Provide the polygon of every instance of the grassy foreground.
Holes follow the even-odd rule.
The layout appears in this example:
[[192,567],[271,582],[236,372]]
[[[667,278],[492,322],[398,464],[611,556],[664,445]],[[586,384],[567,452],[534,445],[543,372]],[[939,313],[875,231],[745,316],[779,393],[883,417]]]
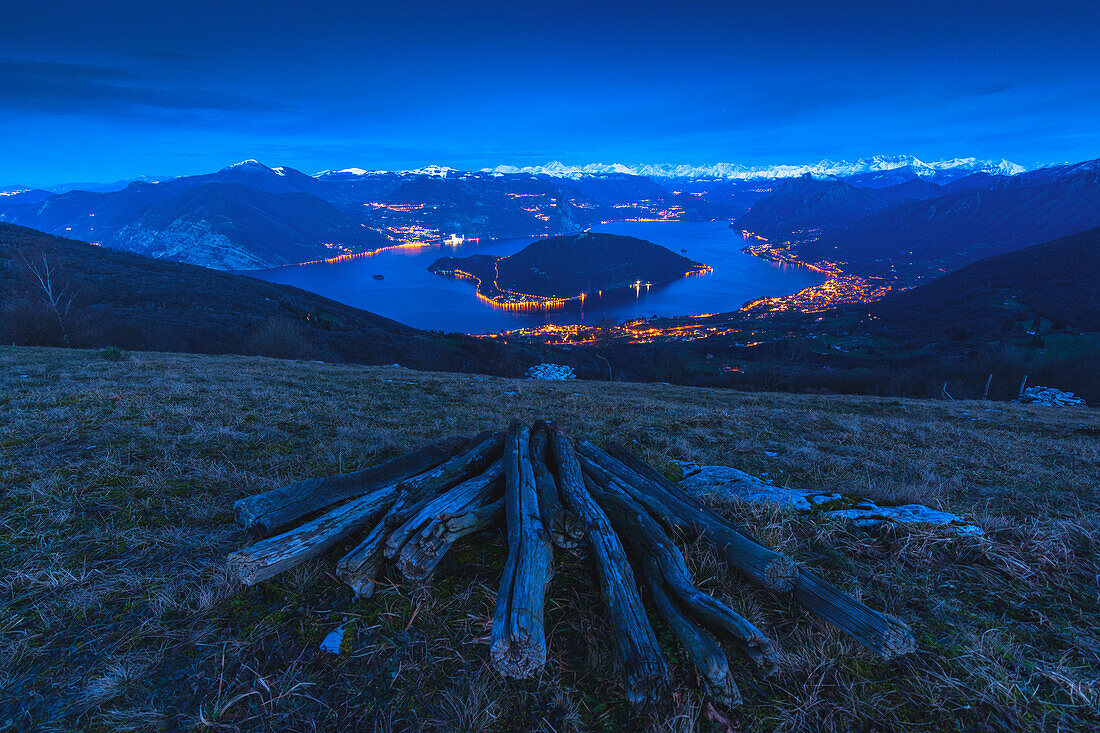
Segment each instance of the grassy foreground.
[[[859,529],[785,511],[729,504],[759,535],[876,607],[912,624],[921,652],[882,664],[792,605],[745,585],[699,546],[686,547],[700,584],[767,632],[783,652],[781,674],[765,681],[738,674],[746,703],[737,724],[745,730],[1085,730],[1100,727],[1100,414],[1093,410],[956,402],[736,392],[637,384],[539,382],[254,358],[110,353],[3,347],[0,364],[0,730],[137,730],[207,728],[219,730],[712,730],[679,648],[658,628],[678,680],[674,707],[653,720],[632,720],[624,706],[606,623],[587,558],[557,552],[547,614],[550,661],[538,679],[516,683],[499,678],[488,664],[485,640],[506,546],[499,534],[458,545],[424,589],[396,580],[371,600],[355,601],[334,577],[331,557],[247,590],[235,587],[224,571],[224,555],[247,542],[230,515],[233,500],[298,479],[351,470],[385,459],[439,436],[505,425],[511,418],[551,417],[576,433],[631,444],[658,466],[674,458],[732,465],[792,486],[830,489],[898,503],[914,501],[965,514],[988,531],[987,538],[959,537],[924,528]],[[321,653],[320,639],[344,622],[349,626],[340,655]]]

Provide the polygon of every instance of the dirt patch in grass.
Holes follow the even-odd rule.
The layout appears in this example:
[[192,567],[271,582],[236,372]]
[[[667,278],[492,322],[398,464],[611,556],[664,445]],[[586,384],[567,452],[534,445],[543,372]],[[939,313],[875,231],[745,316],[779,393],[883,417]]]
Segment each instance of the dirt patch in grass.
[[[678,460],[730,465],[785,485],[929,506],[966,515],[988,532],[984,539],[902,526],[863,530],[758,506],[722,505],[774,544],[874,606],[909,621],[920,642],[918,655],[883,664],[795,608],[743,583],[699,545],[684,547],[703,587],[720,597],[771,636],[783,652],[782,672],[768,681],[738,674],[746,700],[740,723],[745,730],[1090,730],[1100,725],[1097,682],[1100,677],[1100,443],[1097,411],[992,404],[733,392],[652,385],[528,381],[252,358],[133,354],[109,361],[96,352],[0,348],[0,728],[116,730],[183,729],[533,730],[708,729],[684,655],[660,628],[678,681],[675,707],[654,720],[634,721],[627,712],[588,558],[558,553],[547,614],[550,661],[537,679],[512,683],[491,671],[484,642],[506,547],[499,533],[460,544],[426,587],[394,582],[369,601],[356,601],[332,574],[332,561],[312,563],[251,589],[236,588],[224,572],[224,556],[248,541],[231,523],[232,501],[296,479],[363,468],[440,436],[546,417],[598,440],[614,438],[663,468]],[[352,629],[337,655],[318,650],[324,635],[345,623]]]

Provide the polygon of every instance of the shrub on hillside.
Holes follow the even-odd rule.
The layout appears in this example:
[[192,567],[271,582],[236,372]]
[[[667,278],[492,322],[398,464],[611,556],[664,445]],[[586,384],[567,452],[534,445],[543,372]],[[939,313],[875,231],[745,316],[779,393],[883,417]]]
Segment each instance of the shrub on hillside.
[[318,359],[319,352],[310,341],[304,327],[295,321],[284,318],[277,318],[266,321],[242,343],[242,351],[246,354],[286,359]]

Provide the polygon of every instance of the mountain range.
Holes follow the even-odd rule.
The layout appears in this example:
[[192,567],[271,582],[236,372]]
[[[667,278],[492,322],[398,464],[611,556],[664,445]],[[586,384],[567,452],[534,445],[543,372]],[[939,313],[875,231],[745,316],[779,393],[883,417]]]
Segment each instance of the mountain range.
[[821,178],[840,178],[898,171],[917,177],[950,180],[976,172],[983,172],[999,175],[1014,175],[1025,172],[1028,168],[1006,160],[996,161],[972,158],[957,158],[926,163],[912,156],[875,156],[854,161],[836,161],[824,160],[814,164],[794,165],[749,166],[733,163],[719,163],[707,165],[663,164],[605,164],[567,165],[555,162],[540,166],[519,167],[503,165],[482,170],[499,174],[523,173],[568,178],[577,178],[614,173],[662,179],[767,179],[797,177],[808,174]]
[[251,159],[209,174],[168,179],[156,182],[135,181],[120,190],[51,192],[42,190],[12,191],[0,197],[0,220],[113,248],[220,269],[259,269],[358,253],[405,241],[440,241],[454,234],[468,238],[502,238],[573,233],[605,220],[629,218],[715,219],[741,212],[737,208],[668,189],[644,177],[616,174],[575,181],[547,176],[494,174],[438,168],[392,173],[361,170],[326,171],[314,176],[286,167],[272,168]]
[[[773,235],[790,236],[793,248],[803,262],[824,261],[847,263],[846,269],[875,274],[893,272],[924,276],[941,274],[983,259],[1100,226],[1100,160],[1039,170],[1008,177],[978,175],[977,180],[960,179],[932,193],[940,195],[888,205],[880,197],[887,188],[868,192],[878,196],[876,210],[870,197],[861,200],[847,183],[801,180],[763,200],[737,222],[745,228],[759,227]],[[805,229],[818,229],[809,236],[791,234],[789,223],[795,222]],[[814,191],[826,186],[833,192],[826,200],[810,200]],[[865,203],[866,215],[858,217],[855,202]]]
[[563,165],[462,171],[438,165],[407,171],[376,171],[356,167],[310,174],[249,159],[209,174],[138,181],[91,190],[9,190],[0,195],[0,220],[126,251],[226,270],[261,269],[358,253],[402,242],[439,242],[453,235],[469,238],[539,237],[576,233],[600,222],[620,220],[736,220],[739,226],[777,239],[799,238],[800,257],[846,261],[868,270],[883,270],[903,259],[902,265],[940,272],[985,256],[1095,226],[1096,161],[1027,170],[1010,162],[963,158],[927,163],[910,156],[878,156],[853,162],[824,162],[803,166]]

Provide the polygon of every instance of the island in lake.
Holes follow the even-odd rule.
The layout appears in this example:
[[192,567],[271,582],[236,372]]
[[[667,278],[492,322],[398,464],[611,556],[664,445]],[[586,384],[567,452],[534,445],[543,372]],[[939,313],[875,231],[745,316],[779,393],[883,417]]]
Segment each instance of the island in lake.
[[444,257],[433,262],[428,269],[437,274],[476,281],[478,296],[500,307],[526,309],[562,307],[571,300],[582,300],[589,295],[627,289],[637,289],[711,271],[708,266],[679,255],[661,246],[639,238],[610,234],[586,232],[581,234],[545,238],[534,242],[515,254],[505,257],[477,255],[462,258]]

